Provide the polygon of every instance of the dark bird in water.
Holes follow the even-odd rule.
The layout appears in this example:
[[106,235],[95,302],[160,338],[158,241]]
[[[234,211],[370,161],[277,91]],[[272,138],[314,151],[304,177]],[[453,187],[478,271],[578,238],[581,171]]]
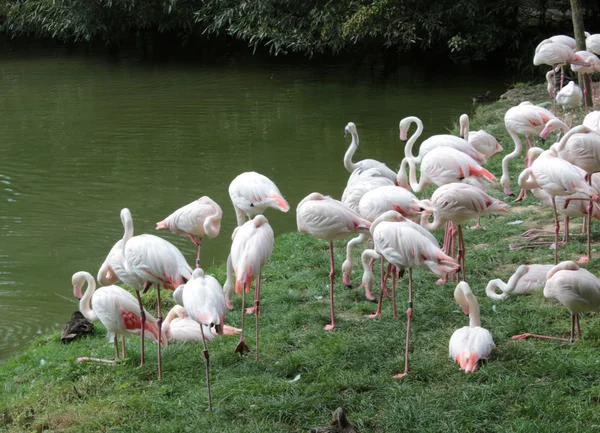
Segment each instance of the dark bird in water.
[[343,408],[339,407],[333,413],[333,419],[330,424],[330,426],[322,427],[318,427],[310,429],[308,433],[360,433],[357,427],[352,423],[348,420],[346,412]]
[[76,311],[71,315],[71,320],[63,325],[60,342],[63,343],[68,343],[74,340],[92,332],[94,327],[92,322],[85,318],[80,311]]
[[494,97],[491,91],[488,90],[485,94],[481,94],[479,95],[473,96],[472,101],[473,99],[473,103],[490,102],[495,100],[498,99]]

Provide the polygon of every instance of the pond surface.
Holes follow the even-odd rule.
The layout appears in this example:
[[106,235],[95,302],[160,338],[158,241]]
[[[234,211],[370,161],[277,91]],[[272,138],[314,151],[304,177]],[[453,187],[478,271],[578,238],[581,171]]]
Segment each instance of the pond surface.
[[124,234],[118,213],[127,206],[133,215],[136,234],[157,233],[176,245],[193,264],[196,247],[183,236],[155,230],[155,223],[183,205],[205,194],[219,203],[225,213],[219,238],[204,240],[203,266],[225,261],[236,219],[227,192],[230,181],[242,171],[258,171],[274,180],[291,205],[290,213],[266,212],[276,234],[295,230],[295,206],[310,192],[317,191],[340,198],[349,174],[343,168],[343,156],[351,140],[342,134],[348,121],[355,121],[362,142],[354,160],[374,157],[397,169],[403,155],[398,136],[398,120],[409,115],[419,116],[425,123],[424,137],[449,130],[458,120],[459,115],[472,109],[471,97],[489,90],[499,95],[505,88],[503,77],[467,71],[427,71],[405,67],[393,81],[381,82],[346,65],[286,64],[252,64],[219,66],[152,64],[129,61],[109,62],[102,58],[53,54],[41,55],[9,55],[0,65],[0,361],[23,348],[37,335],[60,327],[76,308],[72,295],[71,275],[80,269],[96,274],[109,249]]

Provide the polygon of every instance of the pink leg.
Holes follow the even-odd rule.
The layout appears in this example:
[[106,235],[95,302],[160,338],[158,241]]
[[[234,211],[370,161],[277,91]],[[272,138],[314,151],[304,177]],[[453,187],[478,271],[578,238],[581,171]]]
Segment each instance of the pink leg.
[[197,244],[198,246],[196,264],[196,268],[200,268],[200,263],[201,251],[203,236],[199,237]]
[[126,339],[124,335],[122,337],[122,358],[125,359],[126,357]]
[[379,317],[381,313],[383,294],[384,293],[383,289],[385,277],[384,276],[384,266],[383,255],[381,258],[381,287],[380,294],[378,302],[377,309],[375,313],[367,316],[370,319]]
[[138,299],[139,307],[140,305],[141,327],[141,351],[140,358],[141,356],[140,366],[144,365],[145,361],[144,354],[144,344],[145,326],[146,318],[141,297],[140,292],[136,290],[136,294]]
[[552,200],[553,208],[555,223],[555,239],[554,260],[554,264],[557,265],[558,263],[558,242],[560,227],[556,206],[555,198],[556,197],[552,196]]
[[330,241],[330,260],[331,264],[330,277],[330,304],[331,320],[331,324],[325,326],[325,331],[333,330],[335,327],[334,299],[334,279],[335,273],[334,262],[333,241]]
[[412,268],[409,268],[409,296],[407,314],[407,329],[406,336],[405,359],[405,368],[403,373],[392,376],[396,379],[400,379],[407,376],[409,363],[408,355],[409,349],[409,344],[410,328],[412,313]]
[[475,230],[481,228],[481,223],[480,221],[481,217],[482,216],[478,215],[478,221],[476,225],[470,227],[471,230]]
[[[390,297],[390,293],[387,287],[387,281],[389,277],[389,275],[393,266],[391,263],[388,263],[384,278],[383,279],[382,286],[382,290],[385,296],[389,298]],[[382,258],[382,264],[383,262],[383,256]]]
[[157,315],[158,337],[157,351],[158,369],[158,380],[162,380],[162,374],[161,351],[161,338],[163,317],[162,316],[161,300],[160,291],[160,285],[157,285],[156,289],[157,293]]
[[395,269],[392,275],[392,288],[393,308],[393,319],[397,321],[397,317],[396,298],[396,272]]
[[255,295],[255,301],[254,303],[256,315],[256,320],[255,324],[256,330],[256,359],[258,362],[259,356],[259,326],[260,304],[260,271],[257,276],[256,282]]
[[246,284],[242,291],[242,309],[241,330],[240,339],[235,349],[235,353],[239,353],[243,355],[243,353],[249,351],[249,348],[245,342],[244,330],[245,320],[245,316],[244,312],[245,308],[245,304],[246,290],[250,290],[251,280],[248,280]]
[[210,380],[209,357],[209,353],[207,348],[206,339],[204,333],[204,326],[200,326],[202,337],[204,349],[203,350],[203,355],[205,359],[205,372],[207,388],[208,410],[212,411],[211,393],[210,384]]
[[459,259],[457,262],[461,266],[462,278],[463,281],[466,281],[466,275],[465,254],[465,250],[462,230],[462,226],[458,224],[458,229],[459,247],[458,251],[459,251],[458,255]]
[[576,314],[575,317],[578,333],[578,337],[577,340],[581,339],[581,330],[579,320],[579,314]]
[[[591,258],[591,223],[593,204],[591,200],[588,202],[586,223],[587,227],[587,256],[582,257],[577,261],[580,263],[588,263]],[[589,184],[591,185],[591,180],[592,176],[589,174],[586,176]]]

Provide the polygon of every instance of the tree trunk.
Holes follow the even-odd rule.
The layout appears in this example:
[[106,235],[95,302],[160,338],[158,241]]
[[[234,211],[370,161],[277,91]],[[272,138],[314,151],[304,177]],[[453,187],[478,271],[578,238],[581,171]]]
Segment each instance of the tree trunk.
[[[570,0],[571,6],[572,17],[574,37],[575,37],[577,44],[577,51],[586,49],[585,41],[584,12],[583,0]],[[585,80],[585,87],[591,90],[591,81],[590,74],[579,74],[579,84],[581,88],[584,88],[583,80]],[[587,104],[588,106],[592,106],[592,92],[588,91],[586,96]]]

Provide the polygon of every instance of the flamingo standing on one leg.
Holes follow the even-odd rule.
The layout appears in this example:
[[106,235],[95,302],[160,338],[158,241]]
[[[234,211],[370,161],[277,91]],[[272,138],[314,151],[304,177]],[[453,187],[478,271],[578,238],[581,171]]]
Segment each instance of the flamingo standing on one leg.
[[[575,342],[574,338],[575,324],[577,324],[578,338],[577,339],[581,338],[581,331],[579,323],[579,312],[596,312],[600,311],[600,279],[585,269],[581,268],[573,261],[565,261],[556,265],[548,272],[546,283],[544,287],[544,297],[549,298],[554,298],[569,309],[571,313],[571,326],[570,343]],[[532,334],[524,334],[511,337],[514,339],[523,339],[531,337],[549,339],[558,339],[563,341],[567,341],[566,339]]]
[[[451,183],[442,186],[435,191],[430,200],[422,200],[418,202],[421,207],[425,209],[425,213],[421,215],[421,225],[429,231],[436,230],[449,221],[458,225],[458,235],[459,241],[457,261],[461,267],[462,279],[466,280],[465,250],[461,225],[468,220],[484,215],[499,213],[506,214],[510,213],[510,206],[503,202],[490,196],[477,187],[463,183]],[[454,249],[450,246],[454,243],[455,232],[446,235],[448,243],[445,247],[447,253]],[[433,213],[434,221],[430,224],[429,217]],[[453,226],[451,230],[455,231]]]
[[385,163],[372,159],[366,159],[353,163],[352,158],[359,145],[359,138],[356,126],[353,122],[349,122],[346,126],[344,132],[345,137],[349,132],[352,136],[352,140],[349,147],[344,156],[344,166],[348,171],[349,173],[353,173],[357,170],[362,172],[372,168],[375,168],[379,170],[381,176],[386,178],[394,182],[396,181],[396,173],[388,167]]
[[191,278],[185,285],[181,285],[174,293],[174,298],[177,304],[184,306],[189,316],[199,324],[200,326],[204,348],[203,353],[205,360],[206,375],[208,402],[208,411],[212,410],[210,387],[209,354],[206,343],[206,338],[204,334],[204,327],[213,328],[218,335],[222,336],[224,332],[224,325],[225,315],[227,310],[222,287],[216,279],[209,275],[205,275],[201,268],[196,268],[193,273]]
[[[371,227],[375,250],[365,250],[363,256],[371,254],[376,255],[383,255],[386,260],[398,268],[409,268],[409,290],[407,316],[406,347],[405,354],[405,368],[403,373],[393,376],[399,380],[407,375],[409,366],[408,361],[409,341],[412,312],[412,267],[427,267],[438,276],[445,278],[459,269],[459,265],[439,248],[437,241],[432,242],[431,237],[422,233],[423,227],[416,228],[414,223],[407,221],[400,213],[393,211],[388,211],[376,219]],[[368,267],[364,267],[363,281],[367,284],[372,284],[372,273]]]
[[449,343],[449,351],[450,357],[458,363],[461,369],[467,373],[474,372],[479,368],[479,362],[483,359],[488,359],[495,346],[491,333],[486,329],[481,327],[479,306],[477,301],[469,286],[466,282],[462,281],[457,285],[454,294],[454,298],[461,307],[464,313],[469,315],[469,326],[462,327],[454,332]]
[[569,162],[556,156],[555,150],[549,150],[541,152],[541,148],[532,148],[528,153],[532,155],[537,152],[539,155],[532,164],[531,167],[525,169],[519,176],[518,183],[524,189],[541,188],[551,196],[554,213],[555,225],[555,247],[554,252],[555,260],[555,264],[558,263],[558,239],[560,227],[557,214],[555,197],[560,196],[568,196],[578,192],[582,193],[590,199],[597,200],[598,196],[587,183],[577,168]]
[[[107,337],[114,340],[115,352],[115,359],[119,360],[119,354],[117,337],[120,335],[124,337],[130,334],[140,335],[155,342],[162,340],[162,344],[168,344],[165,336],[160,334],[157,320],[144,309],[144,316],[140,315],[138,302],[132,294],[118,286],[113,285],[101,287],[96,291],[96,284],[91,274],[82,270],[72,276],[73,291],[75,296],[80,299],[80,310],[84,317],[93,322],[99,320],[107,329]],[[125,341],[123,337],[122,356],[126,357]],[[87,282],[87,288],[82,297],[82,287]],[[143,334],[142,329],[149,331]],[[91,301],[93,309],[89,306]],[[142,322],[142,317],[146,318]]]
[[[235,290],[237,294],[242,296],[242,305],[241,336],[235,352],[243,353],[250,350],[245,342],[244,329],[244,320],[245,314],[256,314],[256,360],[259,360],[259,325],[260,303],[260,285],[261,271],[271,256],[274,244],[274,233],[266,217],[258,215],[251,220],[236,229],[234,233],[230,253],[230,265],[228,265],[228,273],[235,272]],[[256,277],[255,295],[253,307],[245,309],[245,294],[250,292],[252,281]],[[226,297],[231,294],[224,288]],[[228,281],[233,280],[232,276],[228,274]]]
[[574,81],[570,81],[569,83],[558,92],[555,99],[557,103],[563,107],[563,118],[569,121],[569,126],[573,125],[572,124],[572,114],[567,110],[576,107],[580,105],[583,99],[583,93],[579,86],[577,86]]
[[544,108],[527,103],[521,103],[520,105],[510,108],[505,114],[504,120],[506,129],[516,145],[514,151],[504,157],[502,161],[502,170],[501,183],[504,189],[506,195],[512,195],[510,187],[510,179],[508,167],[509,161],[516,158],[522,152],[522,144],[518,134],[526,135],[527,145],[526,152],[530,146],[529,135],[538,136],[542,131],[546,123],[551,120],[556,118],[556,116]]
[[358,232],[367,232],[371,225],[369,221],[363,218],[357,213],[342,203],[327,196],[314,192],[305,197],[297,206],[296,213],[298,230],[302,233],[309,233],[316,238],[329,241],[331,266],[330,273],[330,302],[331,324],[325,326],[325,330],[333,330],[335,326],[334,297],[334,281],[335,273],[333,249],[333,241],[344,238]]
[[487,160],[503,151],[503,148],[498,142],[494,136],[483,130],[476,131],[470,131],[468,134],[468,141],[478,152],[482,153]]
[[163,220],[157,223],[156,230],[167,229],[173,232],[183,234],[189,238],[198,248],[197,252],[196,267],[200,268],[200,259],[203,236],[206,234],[212,239],[219,235],[222,215],[222,210],[219,205],[207,196],[203,196],[187,205],[180,208]]
[[145,292],[154,284],[157,288],[157,301],[159,334],[158,355],[158,378],[162,380],[161,351],[161,339],[162,311],[160,293],[160,287],[174,290],[189,279],[192,273],[190,268],[181,252],[171,243],[159,237],[148,234],[133,236],[134,230],[132,216],[128,208],[123,208],[120,215],[124,230],[123,239],[114,245],[99,273],[106,270],[105,278],[120,281],[136,290],[142,319],[141,358],[141,365],[144,365],[144,329],[145,317],[140,292]]
[[[494,279],[489,281],[486,290],[487,296],[495,300],[503,300],[512,295],[526,295],[538,291],[544,287],[546,280],[546,275],[554,265],[531,264],[533,265],[520,265],[515,272],[506,283],[499,279]],[[496,292],[497,288],[501,290],[501,295]]]

